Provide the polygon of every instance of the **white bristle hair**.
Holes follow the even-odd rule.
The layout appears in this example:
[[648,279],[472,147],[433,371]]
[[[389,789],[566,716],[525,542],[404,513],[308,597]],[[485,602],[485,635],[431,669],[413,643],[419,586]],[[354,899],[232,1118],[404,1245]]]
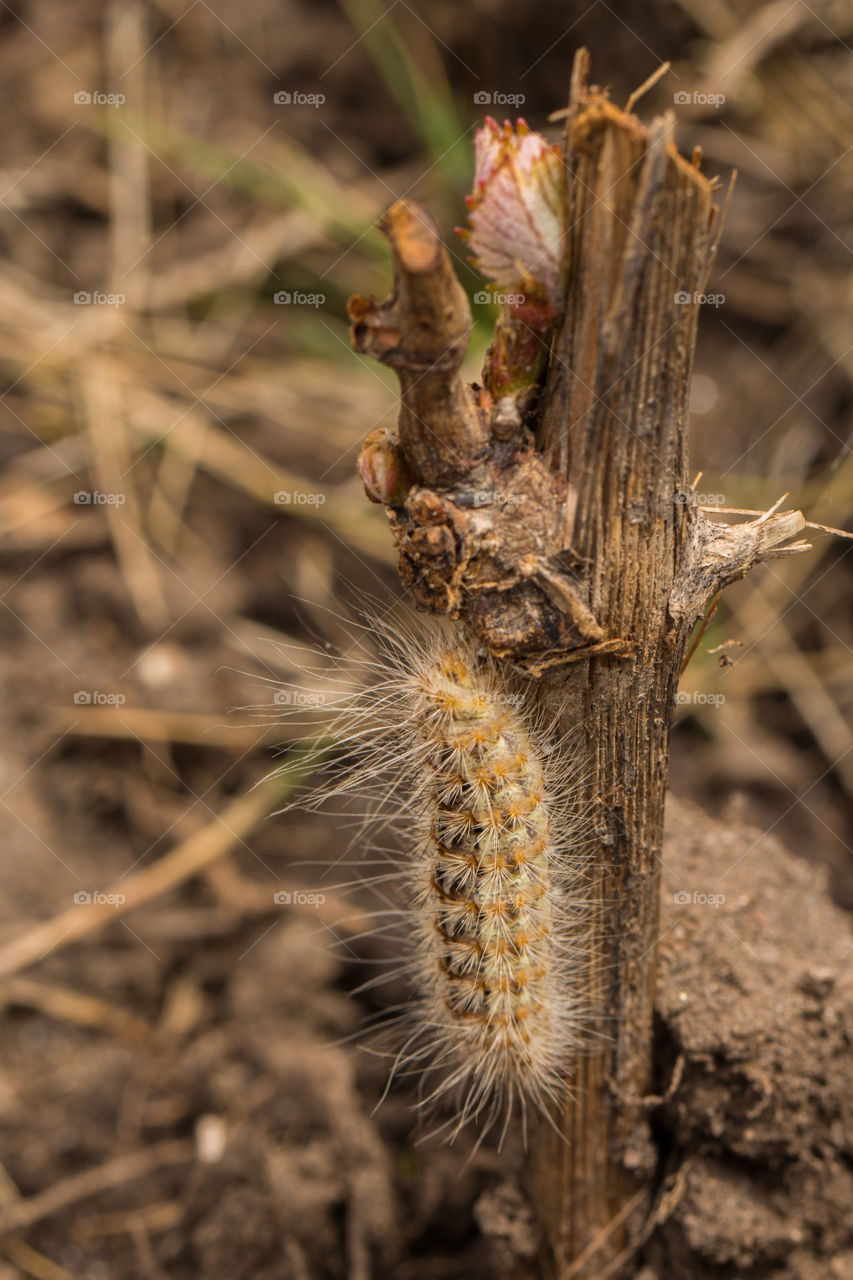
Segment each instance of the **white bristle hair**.
[[358,839],[374,853],[376,832],[391,825],[402,837],[402,849],[393,860],[405,888],[405,902],[399,909],[407,956],[398,958],[411,980],[414,995],[399,1020],[407,1030],[391,1073],[422,1073],[422,1105],[453,1107],[447,1127],[454,1136],[470,1120],[482,1121],[485,1132],[503,1115],[505,1130],[517,1102],[524,1117],[529,1104],[553,1121],[568,1055],[584,1047],[589,1011],[584,981],[592,935],[583,818],[578,806],[579,778],[572,776],[571,743],[558,739],[542,710],[536,682],[516,674],[472,643],[456,625],[441,619],[394,615],[392,623],[375,616],[364,629],[378,640],[379,656],[365,664],[373,679],[353,692],[343,692],[339,672],[330,680],[336,696],[319,695],[332,744],[340,751],[331,780],[298,803],[317,809],[333,795],[358,796],[366,805]]

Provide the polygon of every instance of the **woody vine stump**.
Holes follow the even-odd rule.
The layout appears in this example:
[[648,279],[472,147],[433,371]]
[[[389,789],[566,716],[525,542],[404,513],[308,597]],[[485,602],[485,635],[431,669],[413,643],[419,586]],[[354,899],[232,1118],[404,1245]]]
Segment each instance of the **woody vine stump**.
[[394,289],[382,303],[355,296],[350,303],[353,346],[396,370],[402,390],[398,434],[372,432],[358,460],[367,495],[385,506],[399,556],[399,572],[419,609],[459,619],[475,641],[527,679],[566,733],[574,731],[583,808],[591,814],[592,856],[586,893],[593,903],[597,934],[582,981],[594,1012],[585,1049],[567,1056],[558,1136],[545,1120],[534,1126],[525,1176],[542,1237],[538,1274],[591,1279],[619,1275],[654,1221],[655,1152],[648,1129],[661,846],[671,710],[689,637],[716,594],[760,561],[809,549],[795,537],[806,524],[800,511],[774,512],[738,526],[712,522],[695,504],[688,482],[686,410],[701,293],[712,261],[719,221],[714,184],[675,150],[670,114],[646,127],[588,82],[589,60],[583,49],[575,59],[563,146],[556,151],[535,133],[489,122],[479,136],[468,245],[484,274],[506,294],[480,386],[464,385],[459,375],[471,325],[468,303],[429,214],[411,202],[397,202],[383,220],[394,261]]

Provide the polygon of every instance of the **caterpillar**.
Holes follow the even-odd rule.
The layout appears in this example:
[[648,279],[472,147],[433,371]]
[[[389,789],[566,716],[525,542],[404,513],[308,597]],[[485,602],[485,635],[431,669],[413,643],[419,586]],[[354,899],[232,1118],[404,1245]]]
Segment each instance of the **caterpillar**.
[[409,1029],[391,1070],[423,1072],[423,1105],[454,1104],[453,1134],[470,1120],[483,1120],[487,1130],[503,1112],[506,1126],[517,1100],[525,1114],[528,1103],[547,1114],[556,1097],[567,1053],[582,1044],[586,1007],[579,975],[589,940],[589,910],[585,901],[586,863],[582,830],[565,764],[565,747],[549,727],[532,682],[507,670],[475,645],[455,625],[439,619],[400,621],[380,626],[376,617],[369,628],[379,632],[380,654],[366,666],[372,677],[365,688],[334,703],[332,737],[341,752],[330,784],[314,796],[357,795],[368,804],[359,839],[367,843],[384,824],[396,828],[400,850],[395,865],[406,890],[400,913],[414,995],[403,1019]]

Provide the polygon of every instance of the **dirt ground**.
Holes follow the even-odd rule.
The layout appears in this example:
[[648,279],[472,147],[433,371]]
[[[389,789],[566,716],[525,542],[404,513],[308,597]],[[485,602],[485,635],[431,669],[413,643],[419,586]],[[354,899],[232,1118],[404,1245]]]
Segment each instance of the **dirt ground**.
[[[365,899],[330,889],[321,904],[299,901],[350,838],[330,815],[282,813],[287,787],[267,780],[278,764],[298,761],[279,692],[320,645],[346,646],[340,614],[397,590],[384,520],[362,500],[353,461],[365,433],[396,418],[393,382],[348,352],[345,297],[388,287],[388,261],[374,222],[404,192],[427,202],[451,241],[470,179],[472,131],[487,110],[524,114],[537,129],[564,103],[573,49],[589,46],[595,75],[620,102],[666,58],[674,75],[645,99],[645,116],[674,107],[683,151],[701,144],[709,172],[740,172],[710,290],[725,302],[703,308],[693,401],[692,459],[712,506],[764,508],[785,492],[818,523],[853,528],[851,246],[853,18],[842,4],[654,3],[637,12],[618,5],[413,4],[84,0],[20,0],[0,12],[0,63],[7,87],[0,212],[0,457],[0,626],[2,633],[0,984],[0,1280],[316,1280],[529,1275],[530,1231],[517,1147],[463,1134],[452,1147],[423,1134],[410,1081],[384,1094],[388,1065],[360,1032],[406,992],[402,984],[357,992],[386,952]],[[656,1046],[657,1209],[634,1269],[636,1280],[845,1280],[853,1275],[851,908],[853,904],[853,627],[849,544],[816,533],[814,552],[732,587],[685,676],[675,718]],[[475,377],[490,317],[476,307],[470,374]],[[458,253],[465,287],[481,287]],[[323,303],[276,303],[281,292]]]

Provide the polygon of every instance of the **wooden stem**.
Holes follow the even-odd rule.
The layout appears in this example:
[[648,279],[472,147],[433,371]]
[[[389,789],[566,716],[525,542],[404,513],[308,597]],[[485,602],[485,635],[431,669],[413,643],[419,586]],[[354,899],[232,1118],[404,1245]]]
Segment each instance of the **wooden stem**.
[[[671,711],[690,632],[717,591],[764,558],[807,549],[790,541],[806,524],[800,512],[773,513],[737,527],[712,524],[698,508],[687,483],[686,409],[699,308],[715,246],[713,185],[675,150],[669,114],[647,128],[588,85],[588,56],[582,50],[575,61],[565,143],[568,211],[568,295],[537,404],[510,427],[495,406],[459,383],[462,326],[458,286],[433,227],[406,205],[391,210],[387,227],[395,259],[395,291],[383,305],[353,300],[354,343],[399,370],[403,400],[399,442],[382,440],[364,463],[376,497],[388,476],[386,497],[404,579],[420,607],[460,618],[493,653],[529,675],[567,731],[591,823],[593,852],[589,889],[596,922],[585,979],[593,1012],[586,1050],[566,1063],[564,1105],[558,1126],[535,1125],[525,1177],[542,1236],[536,1275],[588,1280],[619,1274],[649,1216],[658,1160],[643,1104],[652,1080],[652,1026],[662,833]],[[407,250],[412,226],[417,226],[417,253]]]

